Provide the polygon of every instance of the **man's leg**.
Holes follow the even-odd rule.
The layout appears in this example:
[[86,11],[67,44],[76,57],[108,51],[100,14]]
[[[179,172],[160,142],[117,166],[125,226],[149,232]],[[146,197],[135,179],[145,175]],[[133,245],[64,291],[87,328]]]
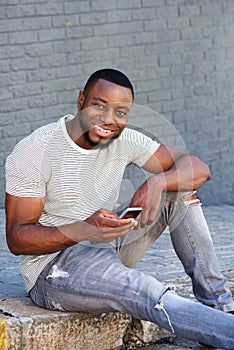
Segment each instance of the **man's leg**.
[[226,279],[221,273],[208,227],[201,208],[200,202],[195,193],[190,194],[179,192],[170,192],[164,195],[154,223],[145,230],[134,231],[124,237],[120,243],[119,254],[121,260],[127,267],[135,267],[153,242],[157,239],[167,226],[169,226],[172,242],[175,250],[184,267],[185,271],[192,279],[194,294],[198,300],[207,305],[223,311],[234,311],[234,303],[232,299],[232,295]]
[[199,341],[214,346],[229,349],[234,349],[234,316],[227,314],[177,296],[169,287],[164,286],[154,278],[146,275],[135,269],[128,268],[122,264],[113,248],[107,249],[77,245],[64,251],[58,256],[44,269],[30,293],[31,298],[39,305],[53,310],[82,311],[97,313],[117,311],[129,314],[139,319],[147,320],[155,323],[181,337]]
[[212,240],[207,223],[204,216],[199,199],[194,195],[185,195],[180,199],[174,202],[173,206],[173,210],[170,216],[169,223],[169,228],[173,245],[176,252],[183,265],[186,272],[192,279],[194,294],[198,300],[207,305],[226,312],[234,310],[234,304],[229,286],[227,280],[223,275],[220,270]]

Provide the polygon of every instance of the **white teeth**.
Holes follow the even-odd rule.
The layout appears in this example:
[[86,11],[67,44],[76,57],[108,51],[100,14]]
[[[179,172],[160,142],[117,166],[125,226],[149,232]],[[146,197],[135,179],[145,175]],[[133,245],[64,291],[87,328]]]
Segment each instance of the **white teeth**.
[[95,125],[96,128],[102,132],[107,133],[111,133],[111,130],[106,130],[97,125]]

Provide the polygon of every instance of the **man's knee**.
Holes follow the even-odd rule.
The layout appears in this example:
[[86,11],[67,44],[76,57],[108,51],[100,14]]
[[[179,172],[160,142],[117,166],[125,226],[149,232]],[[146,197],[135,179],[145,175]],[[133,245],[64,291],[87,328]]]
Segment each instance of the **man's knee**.
[[186,193],[188,194],[184,195],[183,199],[184,197],[184,201],[185,205],[190,206],[190,205],[199,204],[197,205],[201,204],[201,203],[197,195],[196,191],[195,191],[191,193]]
[[197,195],[196,191],[188,192],[183,191],[179,191],[177,192],[168,192],[166,195],[166,200],[173,201],[171,202],[176,202],[182,200],[186,207],[187,206],[195,204],[201,204],[201,203]]

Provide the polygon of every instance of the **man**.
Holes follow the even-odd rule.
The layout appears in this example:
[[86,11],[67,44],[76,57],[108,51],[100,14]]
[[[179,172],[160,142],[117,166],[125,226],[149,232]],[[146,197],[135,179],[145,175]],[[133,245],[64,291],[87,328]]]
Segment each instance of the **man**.
[[[219,311],[233,311],[234,304],[225,278],[220,272],[210,235],[195,191],[211,178],[208,167],[196,157],[174,148],[159,144],[141,133],[126,127],[134,96],[132,84],[124,74],[112,69],[103,69],[92,74],[77,99],[78,113],[76,117],[68,115],[53,123],[38,129],[19,143],[8,158],[6,166],[6,191],[7,239],[9,247],[14,254],[21,255],[21,269],[29,295],[35,303],[45,308],[71,311],[104,312],[119,311],[156,323],[182,337],[197,340],[206,344],[229,349],[234,349],[234,318],[231,314]],[[169,225],[173,245],[187,273],[191,276],[195,295],[204,305],[179,297],[169,288],[150,276],[145,275],[134,268],[151,244],[162,232]],[[143,206],[143,212],[138,221],[132,218],[120,219],[114,211],[125,167],[132,162],[153,174],[132,196],[130,206]]]

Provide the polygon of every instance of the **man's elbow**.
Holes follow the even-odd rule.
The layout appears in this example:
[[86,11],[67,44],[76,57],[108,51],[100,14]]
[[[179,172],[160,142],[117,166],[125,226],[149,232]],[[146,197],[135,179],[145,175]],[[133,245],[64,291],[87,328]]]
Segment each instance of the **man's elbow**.
[[17,242],[12,236],[13,235],[9,235],[9,234],[7,231],[6,239],[8,247],[11,252],[12,253],[17,256],[22,254],[22,253]]
[[204,176],[206,179],[206,181],[209,181],[211,178],[211,172],[209,166],[206,164],[204,164],[205,169],[204,170]]
[[208,181],[211,179],[211,173],[210,169],[208,165],[204,163],[202,163],[202,167],[200,167],[199,176],[195,179],[194,184],[194,190],[198,190],[201,187]]

